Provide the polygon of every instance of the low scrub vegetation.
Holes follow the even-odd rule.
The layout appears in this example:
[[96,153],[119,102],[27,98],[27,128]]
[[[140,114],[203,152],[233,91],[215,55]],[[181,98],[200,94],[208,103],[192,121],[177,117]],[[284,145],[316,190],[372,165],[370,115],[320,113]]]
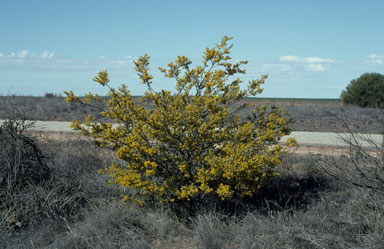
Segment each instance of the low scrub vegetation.
[[46,163],[44,154],[32,139],[24,135],[23,132],[28,127],[23,120],[14,120],[10,119],[5,121],[1,126],[0,133],[0,147],[2,148],[0,152],[0,186],[2,190],[12,190],[22,188],[29,184],[38,184],[50,177],[50,170]]
[[[159,68],[166,77],[176,80],[175,93],[163,90],[157,92],[153,90],[152,81],[153,77],[149,74],[149,58],[146,54],[133,63],[141,81],[147,88],[143,98],[137,99],[142,105],[136,103],[125,84],[115,90],[109,84],[109,77],[107,71],[99,72],[94,81],[100,85],[108,87],[110,99],[106,100],[107,109],[100,108],[102,115],[110,119],[110,123],[96,123],[93,116],[88,116],[85,122],[73,121],[72,127],[87,136],[93,137],[97,146],[113,150],[121,161],[115,163],[99,172],[110,176],[110,184],[117,184],[135,190],[134,194],[124,196],[125,200],[132,200],[142,203],[141,197],[151,197],[156,203],[167,203],[175,208],[187,208],[189,212],[203,205],[221,205],[223,201],[237,202],[254,196],[266,184],[279,174],[273,169],[281,163],[283,149],[279,142],[282,136],[290,134],[289,120],[285,111],[280,108],[242,104],[238,102],[248,96],[255,96],[263,91],[261,87],[267,76],[263,76],[258,80],[251,80],[243,91],[242,82],[236,75],[245,73],[241,66],[248,63],[244,61],[231,64],[229,37],[223,37],[221,43],[211,49],[207,48],[204,53],[202,65],[191,68],[192,63],[186,56],[178,56],[176,61],[168,64],[168,69]],[[85,105],[95,105],[92,101],[99,101],[99,97],[90,93],[83,98],[76,97],[73,92],[65,92],[67,101]],[[295,144],[294,138],[290,138],[285,145],[290,146]]]
[[[46,134],[28,134],[28,130],[21,132],[34,142],[45,159],[45,164],[49,169],[50,177],[14,190],[1,189],[2,197],[0,205],[0,248],[56,248],[60,249],[79,248],[288,248],[380,248],[384,242],[384,209],[384,198],[381,190],[361,185],[361,178],[351,179],[339,171],[343,169],[348,173],[355,159],[332,157],[325,158],[314,155],[287,154],[284,158],[282,165],[278,166],[281,177],[269,182],[257,196],[257,201],[246,205],[239,203],[231,214],[226,210],[210,207],[202,208],[192,216],[183,219],[166,205],[161,206],[139,205],[132,203],[122,203],[121,196],[129,190],[117,185],[106,186],[107,177],[97,174],[97,169],[103,168],[118,160],[109,150],[95,147],[91,141],[83,138],[68,138],[64,136],[59,140]],[[378,169],[367,172],[371,177],[382,176]],[[377,162],[377,166],[383,165],[382,157],[374,157]],[[325,159],[332,159],[332,164],[327,165],[323,164]],[[376,148],[379,153],[383,148]]]

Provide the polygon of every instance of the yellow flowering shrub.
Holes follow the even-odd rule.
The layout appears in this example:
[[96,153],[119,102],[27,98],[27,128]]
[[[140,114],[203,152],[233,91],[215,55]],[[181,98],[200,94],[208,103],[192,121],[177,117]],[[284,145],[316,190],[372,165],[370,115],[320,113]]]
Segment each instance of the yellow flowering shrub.
[[[246,73],[241,67],[248,61],[241,61],[232,65],[230,54],[231,46],[226,43],[232,38],[224,36],[221,43],[205,50],[203,57],[202,65],[192,68],[192,63],[186,56],[178,56],[175,62],[169,63],[167,68],[158,68],[165,76],[176,80],[176,88],[174,92],[163,90],[157,92],[152,89],[152,76],[149,72],[149,56],[145,55],[133,63],[142,83],[148,87],[144,95],[136,102],[125,84],[117,89],[108,86],[109,78],[107,71],[99,72],[94,81],[110,89],[106,101],[108,108],[102,111],[102,115],[111,119],[111,123],[96,123],[91,115],[84,121],[73,121],[72,127],[85,135],[93,137],[98,146],[107,147],[116,152],[120,161],[98,172],[109,175],[111,184],[119,184],[136,190],[138,194],[154,198],[160,202],[181,202],[214,197],[222,200],[236,198],[250,197],[272,178],[278,174],[273,169],[281,163],[282,147],[279,142],[281,137],[290,133],[289,122],[285,117],[285,113],[281,108],[241,104],[244,97],[257,95],[263,91],[261,87],[267,77],[266,74],[257,80],[250,80],[247,86],[241,88],[242,80],[235,75]],[[83,98],[76,97],[72,92],[65,92],[66,100],[83,104],[90,104],[99,97],[90,93]],[[295,139],[289,139],[290,146],[295,143]]]

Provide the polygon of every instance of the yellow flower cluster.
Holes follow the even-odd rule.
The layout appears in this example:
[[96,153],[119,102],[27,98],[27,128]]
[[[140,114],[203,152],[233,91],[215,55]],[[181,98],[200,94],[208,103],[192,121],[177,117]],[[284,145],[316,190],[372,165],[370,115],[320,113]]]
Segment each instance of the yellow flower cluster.
[[[229,77],[246,72],[240,67],[248,62],[244,61],[234,64],[230,63],[230,47],[227,43],[231,38],[224,36],[220,44],[204,52],[203,65],[190,68],[192,63],[186,56],[179,56],[176,61],[168,65],[168,69],[160,68],[165,77],[176,79],[176,93],[164,90],[157,92],[152,89],[152,77],[149,73],[149,56],[140,57],[135,63],[135,68],[141,81],[148,89],[143,97],[138,100],[131,95],[124,84],[116,90],[108,85],[109,79],[107,71],[100,72],[94,81],[109,88],[108,98],[105,100],[108,108],[101,112],[103,116],[110,118],[115,125],[108,123],[95,123],[92,115],[83,122],[73,121],[72,127],[85,135],[93,137],[98,146],[112,149],[123,163],[116,163],[97,172],[110,176],[110,184],[119,184],[126,187],[136,189],[138,194],[155,197],[160,202],[177,202],[213,196],[223,200],[229,198],[251,196],[271,178],[277,175],[273,168],[281,163],[282,147],[279,143],[281,137],[290,133],[289,124],[282,109],[274,107],[254,106],[239,103],[245,96],[254,96],[262,92],[261,86],[268,76],[263,76],[258,80],[251,80],[246,89],[241,88],[242,81],[238,78],[228,83]],[[76,97],[72,92],[65,92],[67,100],[81,104],[90,104],[99,97],[90,93],[83,98]],[[295,139],[289,139],[286,144],[295,145]],[[125,196],[124,200],[131,200],[131,196]]]

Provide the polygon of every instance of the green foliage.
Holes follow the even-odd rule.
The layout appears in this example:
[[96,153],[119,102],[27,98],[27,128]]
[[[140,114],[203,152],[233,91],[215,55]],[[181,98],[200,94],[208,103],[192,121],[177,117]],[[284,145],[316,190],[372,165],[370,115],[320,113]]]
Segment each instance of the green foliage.
[[356,105],[363,107],[367,107],[384,108],[384,75],[377,73],[365,73],[358,78],[352,80],[345,90],[341,94],[342,103]]
[[[138,195],[149,196],[160,202],[177,203],[198,202],[213,198],[219,200],[250,197],[277,174],[274,170],[275,166],[280,164],[283,149],[279,142],[281,137],[290,133],[289,122],[285,117],[285,111],[279,108],[251,105],[238,103],[244,97],[257,95],[263,91],[261,87],[267,77],[263,76],[258,80],[250,80],[246,89],[240,88],[242,81],[236,75],[245,73],[241,66],[248,63],[244,60],[234,64],[229,62],[231,46],[227,45],[229,37],[223,37],[222,41],[213,48],[205,50],[201,66],[192,67],[192,63],[186,56],[178,56],[176,61],[168,64],[168,69],[159,68],[166,78],[173,78],[176,82],[175,94],[166,90],[154,91],[152,87],[152,76],[149,72],[149,56],[145,55],[134,62],[141,83],[147,86],[146,94],[136,102],[125,84],[116,90],[108,85],[109,79],[107,71],[99,72],[94,81],[109,88],[109,98],[106,102],[109,109],[102,111],[102,115],[111,119],[116,124],[106,123],[93,123],[94,118],[90,115],[85,122],[74,121],[72,127],[85,135],[93,137],[98,146],[112,148],[122,162],[114,164],[99,172],[110,176],[112,184],[118,184],[135,189]],[[76,97],[72,91],[65,92],[67,101],[92,105],[99,97],[90,93],[83,98]],[[287,144],[294,145],[296,140],[289,139]],[[126,196],[125,199],[132,199],[134,196]]]

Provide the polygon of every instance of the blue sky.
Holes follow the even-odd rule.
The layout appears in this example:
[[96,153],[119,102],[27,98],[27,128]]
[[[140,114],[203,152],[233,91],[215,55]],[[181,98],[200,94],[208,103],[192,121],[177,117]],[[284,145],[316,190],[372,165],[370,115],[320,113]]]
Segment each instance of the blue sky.
[[116,87],[125,82],[134,95],[141,95],[146,90],[140,83],[133,69],[133,60],[146,53],[151,56],[151,72],[155,77],[153,85],[157,89],[173,89],[174,81],[161,77],[156,67],[165,66],[179,55],[186,55],[197,65],[205,48],[218,43],[223,35],[233,36],[232,60],[248,60],[247,74],[242,78],[246,81],[268,74],[262,97],[337,98],[351,80],[366,72],[376,72],[384,74],[384,15],[384,1],[380,0],[255,0],[185,1],[157,0],[125,1],[69,0],[63,1],[45,0],[0,0],[0,95],[14,94],[19,95],[43,95],[47,92],[60,93],[64,90],[72,90],[79,95],[92,91],[103,95],[108,91],[91,80],[98,72],[105,69],[109,71],[112,86]]

